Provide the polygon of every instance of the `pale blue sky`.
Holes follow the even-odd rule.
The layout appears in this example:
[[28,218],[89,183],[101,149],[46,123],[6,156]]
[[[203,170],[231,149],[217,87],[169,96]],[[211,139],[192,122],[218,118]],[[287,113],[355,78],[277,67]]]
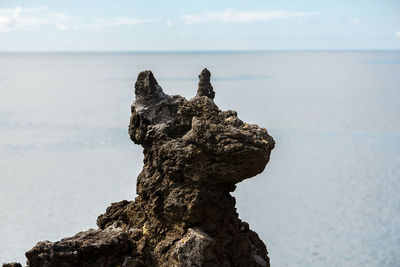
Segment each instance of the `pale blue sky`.
[[68,1],[0,0],[0,51],[97,51],[190,50],[263,50],[320,49],[324,50],[337,49],[400,49],[400,0],[379,0],[349,1],[331,0],[309,1],[257,0],[239,1],[211,0],[193,1],[157,1],[153,0],[131,1],[120,0],[108,1]]

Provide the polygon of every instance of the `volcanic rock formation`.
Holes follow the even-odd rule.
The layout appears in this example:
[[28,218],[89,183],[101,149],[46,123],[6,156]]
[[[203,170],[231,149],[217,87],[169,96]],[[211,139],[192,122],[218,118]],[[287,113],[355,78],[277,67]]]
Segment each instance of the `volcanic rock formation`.
[[221,111],[213,101],[215,95],[210,80],[210,72],[205,68],[200,75],[197,95],[190,100],[178,95],[172,96],[166,95],[158,84],[151,71],[144,71],[139,74],[135,87],[136,100],[131,107],[129,134],[134,143],[142,145],[144,153],[144,167],[137,179],[137,196],[134,201],[122,201],[111,205],[97,220],[98,229],[81,232],[74,236],[57,242],[42,241],[26,253],[29,266],[61,267],[66,266],[241,266],[270,266],[266,247],[255,232],[251,231],[248,224],[239,220],[235,205],[235,198],[229,194],[235,190],[235,184],[262,172],[269,160],[270,154],[275,144],[273,138],[269,136],[266,129],[244,123],[237,116],[235,111]]

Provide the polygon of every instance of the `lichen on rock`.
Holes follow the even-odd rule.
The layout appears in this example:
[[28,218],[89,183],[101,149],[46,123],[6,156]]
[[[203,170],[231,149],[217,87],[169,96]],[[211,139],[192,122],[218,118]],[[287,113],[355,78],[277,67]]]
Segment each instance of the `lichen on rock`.
[[178,95],[170,96],[165,94],[150,71],[144,71],[139,74],[135,86],[135,100],[131,107],[131,116],[129,126],[129,134],[132,141],[142,146],[144,154],[144,166],[137,179],[137,196],[134,201],[122,201],[111,205],[97,220],[98,229],[79,233],[72,237],[57,242],[41,241],[26,254],[29,266],[221,266],[270,266],[266,247],[255,232],[251,231],[248,224],[239,220],[235,205],[235,198],[229,194],[235,190],[237,183],[261,173],[267,164],[275,142],[265,129],[253,124],[249,125],[240,120],[235,111],[221,111],[214,102],[215,93],[210,81],[211,74],[206,68],[199,76],[199,86],[196,96],[190,100]]

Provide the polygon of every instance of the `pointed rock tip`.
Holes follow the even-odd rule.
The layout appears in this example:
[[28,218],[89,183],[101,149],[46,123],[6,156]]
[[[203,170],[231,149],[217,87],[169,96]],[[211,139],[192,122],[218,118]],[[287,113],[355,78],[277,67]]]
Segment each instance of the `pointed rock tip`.
[[153,73],[149,70],[146,70],[139,73],[135,85],[135,93],[136,99],[146,99],[156,97],[160,95],[161,88],[154,77]]
[[200,74],[199,77],[200,81],[202,79],[207,79],[209,80],[211,75],[210,71],[206,68],[204,68]]
[[211,75],[210,71],[206,68],[204,68],[200,74],[199,76],[199,80],[197,94],[196,96],[206,96],[212,99],[214,99],[215,95],[215,93],[211,84],[210,79]]

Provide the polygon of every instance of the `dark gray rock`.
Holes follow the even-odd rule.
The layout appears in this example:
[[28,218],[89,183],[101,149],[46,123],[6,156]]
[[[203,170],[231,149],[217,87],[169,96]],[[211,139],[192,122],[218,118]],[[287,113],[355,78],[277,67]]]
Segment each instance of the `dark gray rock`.
[[1,266],[4,267],[21,267],[23,266],[19,263],[11,262],[13,263],[5,263]]
[[206,96],[212,99],[214,99],[215,95],[215,93],[213,90],[213,88],[210,81],[211,74],[208,69],[204,69],[199,76],[198,90],[196,96]]
[[26,254],[29,266],[205,266],[270,266],[266,247],[255,232],[249,229],[249,225],[239,219],[235,206],[235,200],[230,194],[235,188],[236,183],[261,173],[267,164],[275,142],[265,129],[253,124],[249,125],[239,119],[235,111],[221,111],[213,101],[215,94],[210,81],[210,73],[206,68],[199,76],[199,84],[197,95],[189,100],[179,96],[170,96],[165,94],[150,71],[140,72],[135,87],[136,101],[132,104],[129,131],[130,139],[144,148],[144,167],[137,179],[137,198],[133,201],[122,201],[111,205],[97,220],[99,229],[86,231],[54,243],[46,241],[40,242]]

